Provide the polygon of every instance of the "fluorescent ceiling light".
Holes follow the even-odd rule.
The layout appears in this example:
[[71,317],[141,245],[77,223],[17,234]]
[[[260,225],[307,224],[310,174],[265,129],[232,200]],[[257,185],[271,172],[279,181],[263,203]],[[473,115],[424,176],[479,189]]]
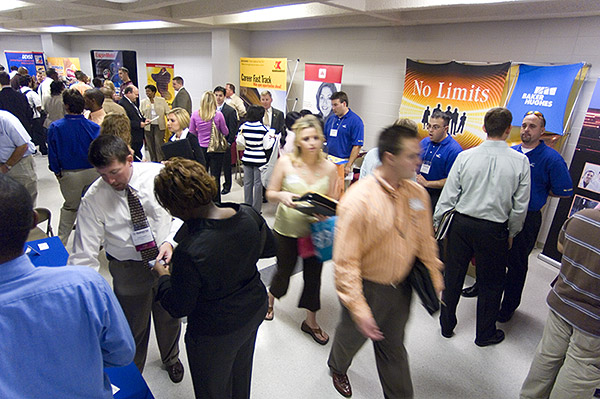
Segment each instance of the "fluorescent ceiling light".
[[0,33],[3,32],[13,32],[15,31],[3,28],[0,28]]
[[106,1],[114,3],[133,3],[139,0],[106,0]]
[[159,20],[153,20],[151,21],[136,21],[119,23],[99,26],[98,28],[105,30],[135,30],[156,29],[176,27],[180,27],[182,25]]
[[297,19],[321,16],[330,15],[337,15],[346,13],[349,11],[319,3],[308,3],[304,4],[299,4],[279,6],[248,11],[240,13],[219,16],[191,19],[185,21],[200,23],[220,25],[225,24],[234,24],[255,23],[276,21]]
[[44,33],[54,33],[75,32],[86,31],[86,29],[80,28],[81,27],[62,25],[58,25],[56,26],[38,28],[38,31]]
[[17,0],[2,0],[0,3],[0,11],[6,11],[24,7],[29,6],[33,5],[32,4],[25,2]]

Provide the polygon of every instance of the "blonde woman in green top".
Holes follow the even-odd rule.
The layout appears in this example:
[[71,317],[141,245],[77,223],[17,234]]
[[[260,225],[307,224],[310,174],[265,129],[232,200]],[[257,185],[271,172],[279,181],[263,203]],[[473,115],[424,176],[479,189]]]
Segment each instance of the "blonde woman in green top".
[[[275,298],[280,298],[286,294],[291,276],[298,258],[298,239],[310,236],[310,223],[318,220],[295,209],[296,205],[293,200],[310,191],[333,197],[336,195],[337,170],[334,164],[326,159],[322,149],[325,140],[320,122],[315,116],[309,115],[297,120],[291,129],[295,132],[294,151],[280,158],[275,167],[266,195],[269,201],[279,203],[273,228],[277,244],[277,271],[269,289],[269,306],[266,320],[272,320],[274,316],[273,309]],[[320,308],[320,291],[322,262],[314,255],[303,259],[304,288],[298,306],[307,310],[306,319],[302,322],[301,329],[308,334],[318,343],[324,345],[328,342],[329,337],[317,324],[316,313]]]

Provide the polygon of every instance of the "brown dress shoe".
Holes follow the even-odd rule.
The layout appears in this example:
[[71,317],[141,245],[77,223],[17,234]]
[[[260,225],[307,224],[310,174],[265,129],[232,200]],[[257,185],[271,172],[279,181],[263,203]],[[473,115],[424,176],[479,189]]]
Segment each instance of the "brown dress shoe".
[[184,368],[180,360],[178,360],[175,364],[166,367],[169,377],[173,383],[178,383],[182,381],[184,374]]
[[351,386],[347,374],[338,374],[332,371],[333,384],[335,388],[342,396],[347,397],[351,397],[352,393]]

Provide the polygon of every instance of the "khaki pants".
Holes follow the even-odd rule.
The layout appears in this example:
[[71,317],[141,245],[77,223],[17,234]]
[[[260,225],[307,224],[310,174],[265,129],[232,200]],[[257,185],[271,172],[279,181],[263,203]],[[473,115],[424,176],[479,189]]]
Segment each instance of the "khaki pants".
[[82,196],[87,189],[99,176],[93,167],[88,169],[66,170],[61,171],[61,177],[58,178],[59,186],[64,199],[63,205],[61,209],[59,225],[58,230],[58,234],[61,241],[66,247],[68,239],[76,220],[78,208],[80,204]]
[[30,154],[29,156],[24,157],[16,164],[10,170],[7,175],[15,180],[25,186],[32,198],[34,208],[36,205],[37,197],[38,193],[37,188],[37,175],[35,171],[35,167],[33,158]]
[[152,124],[151,123],[149,131],[145,130],[144,135],[146,146],[150,154],[150,158],[152,162],[159,162],[163,160],[163,155],[161,147],[164,141],[165,130],[160,130],[158,125]]
[[133,361],[142,373],[145,364],[150,333],[150,316],[153,315],[154,327],[162,362],[165,366],[171,366],[179,361],[179,341],[181,326],[180,320],[172,317],[161,305],[156,298],[158,282],[158,278],[154,276],[149,268],[140,261],[119,261],[112,259],[109,263],[109,270],[113,279],[113,288],[130,326],[136,346],[136,353]]
[[542,338],[537,348],[536,353],[529,372],[523,384],[520,395],[520,399],[590,399],[600,384],[600,337],[594,337],[575,328],[551,310],[547,320]]

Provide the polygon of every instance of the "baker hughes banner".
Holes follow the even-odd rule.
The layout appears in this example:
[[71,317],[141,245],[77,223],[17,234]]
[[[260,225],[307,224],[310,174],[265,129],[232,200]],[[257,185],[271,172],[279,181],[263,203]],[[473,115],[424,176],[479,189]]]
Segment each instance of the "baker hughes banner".
[[49,68],[55,68],[59,76],[63,76],[69,80],[75,79],[75,71],[80,70],[80,61],[78,57],[47,57],[47,63]]
[[5,51],[5,55],[7,62],[9,71],[12,66],[20,67],[24,67],[27,69],[30,76],[36,76],[38,70],[46,70],[44,59],[44,52],[22,51]]
[[546,131],[562,135],[564,128],[566,106],[575,78],[585,63],[551,66],[536,66],[523,64],[519,66],[519,76],[507,107],[513,114],[513,123],[518,125],[522,115],[529,111],[536,110],[541,112],[546,120]]
[[343,65],[309,64],[308,62],[305,66],[305,75],[303,99],[303,109],[309,109],[313,114],[317,114],[322,117],[324,123],[332,115],[331,100],[331,95],[336,92],[341,90],[341,84]]
[[247,104],[260,104],[260,92],[267,90],[272,94],[273,100],[272,106],[285,112],[286,108],[287,72],[287,58],[240,58],[240,96],[244,99]]
[[414,120],[420,124],[421,135],[426,135],[425,129],[430,116],[435,109],[440,109],[451,117],[449,131],[464,149],[479,145],[485,138],[485,134],[482,130],[484,114],[491,108],[499,106],[510,62],[491,65],[468,65],[455,62],[440,64],[432,64],[422,63],[407,59],[404,89],[400,110],[400,115]]
[[156,86],[158,91],[158,95],[162,97],[170,104],[174,98],[174,90],[172,86],[172,79],[174,76],[174,64],[146,63],[147,80],[148,84]]
[[542,254],[560,263],[561,256],[556,247],[558,236],[564,221],[575,213],[583,209],[593,208],[600,209],[600,86],[600,78],[596,84],[584,121],[569,170],[574,186],[574,194],[572,198],[560,199],[544,246]]

